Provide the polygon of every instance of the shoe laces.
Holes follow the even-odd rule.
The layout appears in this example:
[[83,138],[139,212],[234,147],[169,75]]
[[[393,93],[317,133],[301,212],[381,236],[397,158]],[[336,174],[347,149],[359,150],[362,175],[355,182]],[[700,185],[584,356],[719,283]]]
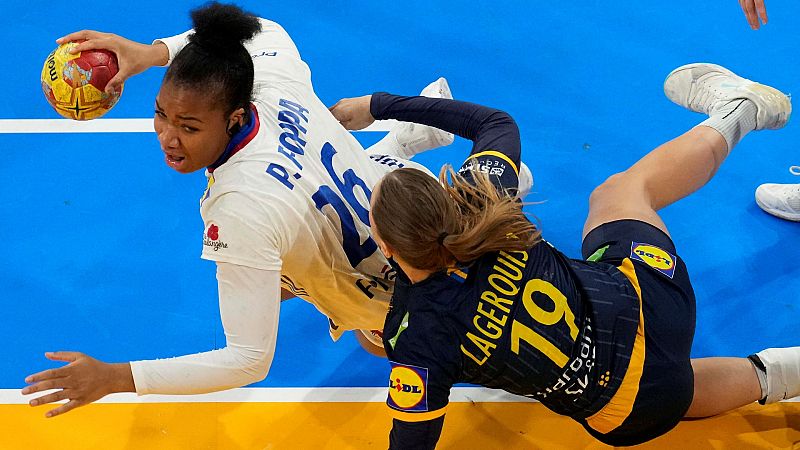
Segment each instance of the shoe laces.
[[714,73],[706,75],[703,79],[699,79],[697,85],[698,89],[696,90],[695,95],[691,102],[695,105],[702,106],[706,105],[708,110],[704,112],[709,113],[717,108],[717,103],[722,102],[721,98],[725,95],[724,94],[717,84],[723,81],[719,79],[721,74]]
[[[795,184],[793,187],[788,189],[789,192],[794,192],[794,197],[790,197],[790,204],[795,210],[800,211],[800,184]],[[794,165],[789,167],[789,172],[793,175],[800,176],[800,166]]]

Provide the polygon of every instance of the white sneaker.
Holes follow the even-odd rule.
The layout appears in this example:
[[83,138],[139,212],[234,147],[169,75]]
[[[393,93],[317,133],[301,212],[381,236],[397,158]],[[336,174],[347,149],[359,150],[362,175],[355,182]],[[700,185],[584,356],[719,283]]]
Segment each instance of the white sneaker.
[[[449,145],[454,141],[454,135],[436,128],[409,122],[398,122],[391,127],[391,131],[379,142],[367,149],[368,154],[384,154],[405,159],[410,159],[415,155],[431,149]],[[425,87],[420,95],[426,97],[452,99],[452,94],[446,79],[442,77]]]
[[756,202],[761,209],[768,213],[786,220],[795,221],[800,221],[800,184],[779,184],[769,183],[760,185],[756,190],[755,195]]
[[523,162],[520,162],[520,168],[518,178],[518,185],[517,198],[524,199],[530,192],[532,188],[534,182],[532,173],[527,165]]
[[670,73],[664,83],[664,92],[671,101],[693,111],[710,115],[726,106],[729,102],[739,99],[748,99],[757,106],[756,130],[765,129],[778,129],[785,125],[791,114],[791,103],[786,95],[774,88],[740,77],[724,67],[706,63],[694,63],[677,68]]

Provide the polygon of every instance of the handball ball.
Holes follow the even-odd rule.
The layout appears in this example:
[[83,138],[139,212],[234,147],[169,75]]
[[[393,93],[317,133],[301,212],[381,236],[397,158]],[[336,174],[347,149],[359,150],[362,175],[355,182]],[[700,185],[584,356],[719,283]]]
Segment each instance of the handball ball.
[[100,117],[109,111],[118,101],[122,92],[122,86],[111,95],[105,92],[106,84],[118,73],[118,63],[115,54],[106,50],[91,50],[73,54],[68,51],[77,45],[74,41],[61,45],[47,57],[41,75],[42,89],[47,100],[57,113],[64,117],[75,120],[90,120]]

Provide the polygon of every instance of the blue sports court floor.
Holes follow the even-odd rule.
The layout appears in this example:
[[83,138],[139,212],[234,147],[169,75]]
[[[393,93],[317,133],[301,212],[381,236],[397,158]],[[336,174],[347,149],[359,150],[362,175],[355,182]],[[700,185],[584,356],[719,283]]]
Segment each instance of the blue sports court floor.
[[[591,190],[608,176],[626,168],[652,148],[694,126],[703,118],[670,103],[662,93],[663,78],[675,67],[690,62],[711,61],[790,93],[800,91],[800,35],[797,31],[800,4],[787,0],[768,1],[769,23],[759,31],[750,31],[736,0],[674,3],[587,0],[579,3],[418,1],[283,2],[240,1],[245,8],[282,24],[293,37],[311,71],[318,96],[326,103],[379,90],[411,95],[441,75],[447,78],[456,98],[501,108],[513,114],[522,131],[523,159],[534,171],[535,185],[528,210],[540,219],[546,238],[570,256],[579,257],[580,235]],[[142,0],[124,5],[109,1],[53,2],[30,0],[0,16],[6,48],[4,82],[0,84],[0,147],[6,159],[0,196],[0,225],[4,255],[0,268],[4,298],[0,341],[5,343],[0,364],[0,389],[19,390],[26,375],[55,365],[42,356],[46,350],[78,350],[109,362],[166,357],[212,349],[225,344],[219,319],[213,263],[200,260],[202,226],[197,203],[206,183],[202,173],[179,175],[165,166],[154,133],[63,134],[9,133],[15,119],[57,119],[41,93],[38,74],[57,37],[82,27],[114,32],[143,43],[188,29],[188,10],[200,2]],[[800,126],[793,120],[784,130],[752,133],[736,148],[716,178],[696,195],[664,210],[662,214],[693,277],[699,307],[693,356],[743,356],[767,347],[800,345],[800,225],[766,215],[755,204],[752,193],[761,182],[800,182],[787,168],[799,164]],[[350,334],[335,344],[328,339],[326,319],[309,305],[295,299],[283,303],[277,352],[270,374],[258,387],[385,387],[387,362],[364,353]],[[121,101],[106,118],[150,118],[163,69],[155,69],[128,81]],[[459,139],[453,146],[417,157],[432,169],[446,163],[459,164],[470,150],[466,141]],[[375,133],[358,133],[366,146],[381,137]]]

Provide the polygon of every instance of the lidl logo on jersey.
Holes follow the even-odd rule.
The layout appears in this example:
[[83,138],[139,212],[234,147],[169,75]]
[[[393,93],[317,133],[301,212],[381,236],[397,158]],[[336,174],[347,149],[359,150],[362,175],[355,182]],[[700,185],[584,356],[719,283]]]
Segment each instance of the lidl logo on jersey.
[[203,245],[207,246],[212,247],[214,251],[218,251],[220,248],[224,249],[229,246],[224,242],[219,239],[219,228],[216,224],[211,223],[207,229],[203,239]]
[[389,395],[387,401],[387,405],[397,410],[412,412],[421,412],[428,411],[427,396],[428,369],[420,367],[402,364],[391,361],[392,369],[389,379]]
[[670,253],[656,246],[643,243],[632,242],[631,251],[631,258],[643,262],[648,265],[671,278],[673,278],[676,265],[676,257]]

